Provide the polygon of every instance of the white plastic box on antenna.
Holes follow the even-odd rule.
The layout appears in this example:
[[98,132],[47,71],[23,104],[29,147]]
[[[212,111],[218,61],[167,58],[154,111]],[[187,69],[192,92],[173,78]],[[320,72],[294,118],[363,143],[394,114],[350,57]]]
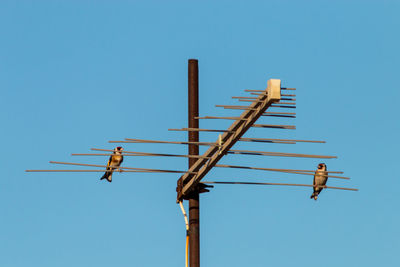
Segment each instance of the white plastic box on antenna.
[[268,100],[277,101],[279,101],[281,98],[281,80],[279,79],[269,79],[267,82],[267,86]]

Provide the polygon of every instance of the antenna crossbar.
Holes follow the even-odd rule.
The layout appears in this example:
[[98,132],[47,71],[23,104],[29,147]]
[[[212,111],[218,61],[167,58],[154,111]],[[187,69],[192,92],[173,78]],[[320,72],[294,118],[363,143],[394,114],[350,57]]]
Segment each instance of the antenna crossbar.
[[315,155],[307,154],[288,153],[276,152],[256,151],[240,150],[230,150],[226,153],[233,154],[253,155],[273,156],[288,157],[313,158],[328,159],[338,158],[335,156]]
[[[115,169],[119,169],[126,170],[124,169],[131,170],[143,171],[156,172],[175,173],[187,173],[186,171],[170,170],[152,169],[142,168],[124,167],[118,167]],[[88,164],[78,163],[62,162],[50,161],[50,163],[55,164],[69,165],[82,166],[86,166],[97,167],[105,168],[109,167],[104,165]]]
[[[70,170],[72,169],[65,170],[61,170],[57,169],[59,170],[26,170],[26,172],[106,172],[103,170]],[[121,170],[114,170],[114,172],[135,172],[144,173],[148,172],[150,173],[154,173],[154,171],[136,170],[123,170],[119,169]]]
[[267,183],[247,182],[226,182],[220,181],[222,182],[216,181],[204,181],[201,183],[208,184],[231,184],[250,185],[273,185],[288,186],[292,186],[311,187],[321,187],[331,189],[345,190],[352,191],[358,191],[358,189],[354,188],[337,187],[322,185],[318,185],[300,184],[280,183]]
[[206,116],[204,117],[195,117],[195,119],[219,119],[234,120],[245,120],[247,119],[243,119],[239,117],[224,117],[210,116]]
[[[276,172],[280,172],[293,174],[310,175],[315,175],[315,171],[305,170],[307,171],[301,170],[285,169],[269,168],[251,167],[247,166],[227,165],[220,164],[216,164],[215,167],[226,168],[237,168],[242,169],[259,170]],[[329,174],[330,173],[337,173],[335,172],[328,172],[327,171],[328,175],[324,175],[327,177],[333,178],[344,179],[348,180],[351,178],[347,177],[338,176],[330,175]]]
[[[276,103],[287,105],[296,105],[296,103],[288,102],[278,102]],[[252,100],[248,99],[250,100],[244,99],[239,99],[239,101],[244,102],[249,102],[258,101],[256,100]]]
[[[125,156],[156,156],[175,157],[196,158],[204,158],[203,156],[199,155],[181,155],[177,154],[159,153],[154,153],[142,152],[128,151],[124,151],[121,153]],[[90,150],[97,151],[102,151],[113,152],[113,150],[105,149],[90,148],[92,149]],[[87,154],[90,155],[96,155],[94,154]],[[103,154],[106,155],[112,155],[110,154]],[[77,154],[72,154],[75,155],[79,155]]]
[[280,139],[262,138],[240,138],[240,141],[257,142],[263,142],[278,141],[295,142],[300,142],[317,143],[327,143],[324,141],[310,140],[306,140],[288,139]]
[[173,141],[169,141],[151,140],[135,139],[129,138],[125,138],[125,141],[109,141],[109,143],[152,143],[171,144],[183,144],[187,145],[192,144],[202,146],[212,146],[216,144],[213,142],[189,142]]
[[274,125],[258,124],[253,124],[252,127],[261,128],[266,128],[283,129],[296,129],[296,126],[292,125]]
[[225,130],[209,129],[193,128],[183,128],[179,129],[167,129],[170,131],[183,131],[198,132],[202,131],[207,132],[231,132],[233,131]]

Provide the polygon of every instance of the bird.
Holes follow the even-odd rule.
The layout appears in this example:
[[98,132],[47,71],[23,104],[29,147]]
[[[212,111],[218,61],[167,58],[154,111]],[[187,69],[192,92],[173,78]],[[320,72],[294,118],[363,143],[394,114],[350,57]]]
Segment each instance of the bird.
[[314,176],[313,185],[319,185],[322,187],[317,186],[313,188],[314,190],[310,198],[314,198],[314,200],[317,200],[319,194],[323,189],[322,185],[324,187],[328,179],[327,174],[327,167],[325,163],[319,163],[318,166]]
[[123,161],[123,157],[122,153],[123,149],[122,147],[116,147],[114,150],[113,154],[110,157],[108,161],[106,171],[102,177],[101,176],[100,180],[105,179],[107,179],[108,182],[112,182],[112,176],[113,172],[115,169],[119,169],[119,167]]

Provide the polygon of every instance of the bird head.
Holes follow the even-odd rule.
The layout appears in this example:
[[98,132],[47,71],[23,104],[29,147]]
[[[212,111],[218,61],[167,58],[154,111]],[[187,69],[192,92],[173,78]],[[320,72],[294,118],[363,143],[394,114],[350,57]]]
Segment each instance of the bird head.
[[319,164],[318,165],[318,169],[321,169],[326,168],[326,164],[325,163],[321,163]]
[[119,146],[120,147],[117,147],[113,150],[116,152],[122,152],[123,150],[123,148]]

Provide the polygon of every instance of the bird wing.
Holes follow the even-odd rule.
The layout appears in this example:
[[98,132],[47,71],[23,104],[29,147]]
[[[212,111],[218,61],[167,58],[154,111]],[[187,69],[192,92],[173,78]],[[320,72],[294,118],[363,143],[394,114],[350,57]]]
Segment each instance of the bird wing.
[[113,155],[112,157],[111,155],[107,163],[107,170],[110,170],[110,167],[112,160]]

